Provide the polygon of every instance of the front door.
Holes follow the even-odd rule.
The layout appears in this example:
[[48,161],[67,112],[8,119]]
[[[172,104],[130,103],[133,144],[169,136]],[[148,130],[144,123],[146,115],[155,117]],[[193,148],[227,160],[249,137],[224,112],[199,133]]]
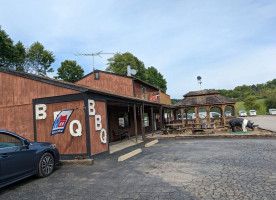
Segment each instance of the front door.
[[29,147],[25,145],[21,139],[4,133],[0,133],[0,182],[1,184],[7,182],[22,176],[27,175],[35,170],[36,165],[35,164],[35,151],[27,148]]

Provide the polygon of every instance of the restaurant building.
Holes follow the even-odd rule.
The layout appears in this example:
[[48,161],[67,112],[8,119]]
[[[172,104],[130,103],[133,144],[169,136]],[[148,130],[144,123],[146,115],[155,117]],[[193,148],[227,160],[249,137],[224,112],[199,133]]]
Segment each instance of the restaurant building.
[[[150,133],[160,129],[163,125],[164,121],[164,111],[171,106],[170,97],[163,91],[139,79],[129,76],[124,76],[108,72],[96,70],[75,83],[71,83],[27,73],[14,71],[0,66],[0,114],[1,118],[0,123],[0,128],[14,132],[30,140],[40,142],[50,142],[56,144],[63,159],[71,159],[78,156],[87,157],[93,157],[109,153],[109,146],[112,141],[121,140],[123,135],[128,137],[135,136],[137,141],[138,135],[142,135],[144,139],[146,133]],[[59,112],[67,109],[73,109],[74,111],[69,120],[63,134],[50,135],[54,121]]]

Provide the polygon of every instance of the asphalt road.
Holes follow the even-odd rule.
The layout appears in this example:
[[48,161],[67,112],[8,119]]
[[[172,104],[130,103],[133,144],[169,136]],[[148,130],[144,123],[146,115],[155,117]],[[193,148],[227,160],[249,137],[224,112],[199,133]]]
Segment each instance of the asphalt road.
[[246,117],[246,119],[253,121],[255,125],[256,124],[260,126],[259,127],[269,130],[274,131],[276,132],[276,115],[258,115],[260,116]]
[[118,163],[117,158],[124,153],[136,148],[137,146],[107,156],[103,158],[95,160],[95,165],[91,166],[64,166],[54,172],[50,177],[44,178],[37,178],[33,177],[1,189],[0,195],[0,199],[8,200],[21,199],[33,199],[75,199],[73,200],[94,199],[187,199],[275,199],[276,195],[276,139],[211,139],[171,140],[161,141],[157,144],[149,148],[143,148],[143,143],[137,145],[142,148],[142,153],[123,162]]

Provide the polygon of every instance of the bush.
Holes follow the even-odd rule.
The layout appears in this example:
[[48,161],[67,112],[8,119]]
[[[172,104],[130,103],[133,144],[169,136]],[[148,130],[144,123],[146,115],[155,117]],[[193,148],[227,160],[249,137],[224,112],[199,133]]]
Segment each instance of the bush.
[[274,90],[274,91],[270,93],[270,94],[265,100],[265,105],[267,110],[271,108],[276,108],[276,90]]
[[257,100],[255,96],[250,96],[244,99],[244,105],[246,109],[246,110],[250,110],[252,109],[256,110],[260,109],[260,105],[255,101]]

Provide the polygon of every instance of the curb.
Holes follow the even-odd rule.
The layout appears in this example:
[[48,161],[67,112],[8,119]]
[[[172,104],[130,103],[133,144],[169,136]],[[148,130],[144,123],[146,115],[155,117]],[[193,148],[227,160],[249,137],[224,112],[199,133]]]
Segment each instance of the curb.
[[76,160],[60,160],[61,165],[65,166],[66,164],[66,166],[69,165],[92,165],[94,164],[94,160],[92,159],[84,159],[78,160],[74,159]]
[[146,144],[145,145],[146,148],[151,146],[159,142],[157,138],[156,140],[154,140]]
[[[180,139],[192,139],[213,138],[211,139],[220,138],[276,138],[276,134],[270,135],[272,134],[266,135],[261,134],[257,135],[240,134],[234,135],[236,134],[233,134],[229,135],[199,135],[181,136],[163,137],[158,137],[159,140],[163,140]],[[156,138],[146,138],[144,139],[148,141],[151,140],[156,140]]]
[[138,149],[137,149],[121,156],[118,158],[118,162],[121,162],[138,154],[142,152],[142,149],[140,148]]

